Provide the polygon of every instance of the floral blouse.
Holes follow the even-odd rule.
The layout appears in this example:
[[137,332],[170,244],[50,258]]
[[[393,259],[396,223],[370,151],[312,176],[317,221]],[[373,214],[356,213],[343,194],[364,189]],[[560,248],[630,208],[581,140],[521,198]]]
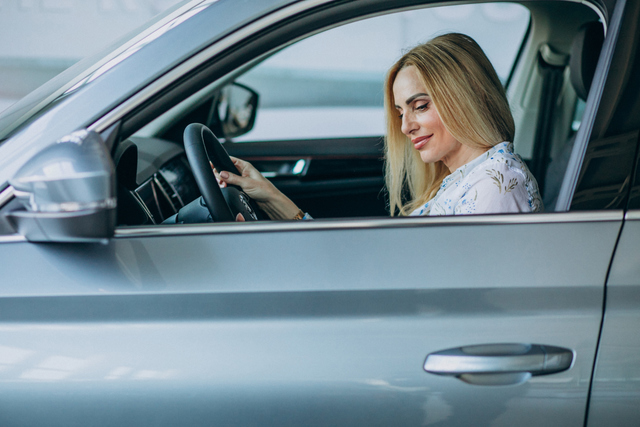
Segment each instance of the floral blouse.
[[502,142],[470,162],[457,169],[444,179],[436,195],[424,205],[412,212],[410,216],[423,216],[470,214],[523,212],[538,212],[542,210],[543,206],[537,183],[535,179],[522,160],[513,150],[513,144],[509,142]]

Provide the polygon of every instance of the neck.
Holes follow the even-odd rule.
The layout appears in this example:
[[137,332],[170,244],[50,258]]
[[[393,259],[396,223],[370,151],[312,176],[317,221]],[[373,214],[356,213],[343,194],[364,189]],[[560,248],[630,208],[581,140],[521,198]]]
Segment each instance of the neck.
[[461,144],[459,149],[454,153],[446,158],[442,159],[443,163],[446,165],[450,172],[453,172],[460,167],[468,163],[484,153],[490,149],[487,147],[475,148],[471,147]]

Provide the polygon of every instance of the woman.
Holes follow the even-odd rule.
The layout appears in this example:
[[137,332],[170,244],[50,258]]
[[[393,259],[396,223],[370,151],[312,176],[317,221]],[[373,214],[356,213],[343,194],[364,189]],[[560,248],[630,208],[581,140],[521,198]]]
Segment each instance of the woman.
[[[440,215],[519,212],[537,212],[543,209],[537,183],[522,160],[514,153],[512,144],[515,128],[504,89],[486,55],[473,39],[463,34],[450,33],[413,48],[391,67],[385,83],[385,107],[387,126],[385,145],[386,168],[385,176],[392,215]],[[234,184],[239,186],[260,205],[272,219],[301,219],[307,216],[300,209],[247,162],[233,159],[242,176],[222,172],[219,177],[221,185]]]

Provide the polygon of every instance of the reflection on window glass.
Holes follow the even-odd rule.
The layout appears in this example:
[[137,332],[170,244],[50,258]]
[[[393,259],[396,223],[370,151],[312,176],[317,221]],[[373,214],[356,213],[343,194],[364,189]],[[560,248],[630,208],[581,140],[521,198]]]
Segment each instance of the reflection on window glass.
[[450,6],[415,10],[372,18],[332,29],[299,42],[270,57],[237,80],[256,90],[261,95],[255,129],[235,141],[248,141],[371,136],[381,136],[384,132],[383,95],[383,82],[386,71],[404,52],[415,45],[447,32],[462,32],[474,38],[485,51],[503,82],[507,78],[527,29],[530,17],[527,9],[520,5],[505,3]]

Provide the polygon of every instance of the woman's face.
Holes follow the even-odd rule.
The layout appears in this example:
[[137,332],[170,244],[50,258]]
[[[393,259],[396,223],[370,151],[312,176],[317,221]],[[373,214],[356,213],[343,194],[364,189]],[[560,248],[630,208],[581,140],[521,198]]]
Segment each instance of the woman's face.
[[393,90],[395,105],[402,122],[401,131],[409,137],[415,149],[419,151],[422,161],[426,163],[441,161],[452,171],[472,160],[487,150],[473,149],[457,141],[449,132],[444,125],[436,108],[419,77],[418,70],[413,66],[408,66],[399,71],[393,84]]

